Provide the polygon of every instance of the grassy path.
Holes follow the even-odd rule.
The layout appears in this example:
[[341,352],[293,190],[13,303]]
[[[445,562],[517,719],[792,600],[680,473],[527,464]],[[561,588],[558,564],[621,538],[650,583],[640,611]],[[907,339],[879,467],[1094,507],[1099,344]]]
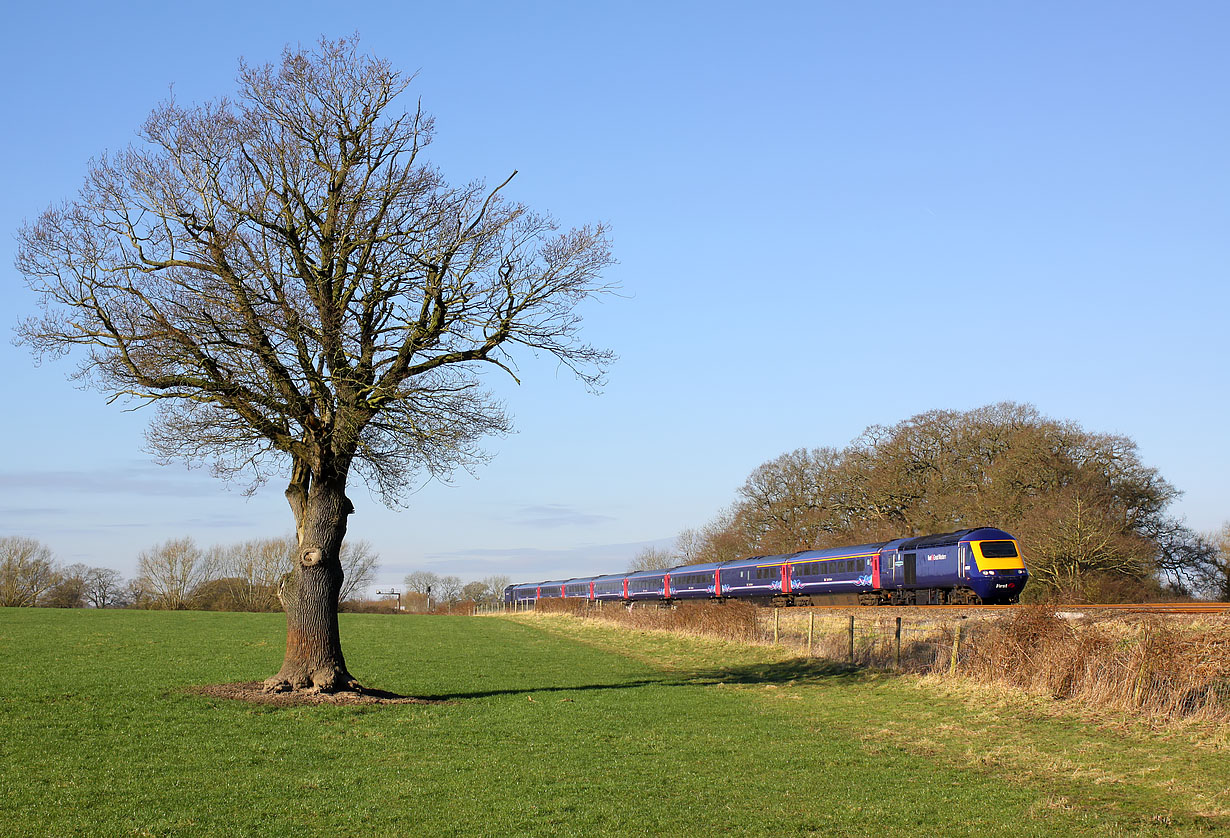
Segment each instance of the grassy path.
[[1119,835],[1195,833],[1229,824],[1224,745],[1188,751],[1185,738],[1112,731],[1029,708],[995,706],[992,700],[895,678],[810,667],[776,657],[772,650],[630,633],[561,618],[525,620],[344,615],[342,629],[352,673],[372,686],[450,703],[379,707],[256,707],[183,693],[187,685],[259,679],[278,668],[284,629],[281,615],[0,610],[0,655],[10,663],[0,684],[0,835],[265,835],[292,830],[298,835]]

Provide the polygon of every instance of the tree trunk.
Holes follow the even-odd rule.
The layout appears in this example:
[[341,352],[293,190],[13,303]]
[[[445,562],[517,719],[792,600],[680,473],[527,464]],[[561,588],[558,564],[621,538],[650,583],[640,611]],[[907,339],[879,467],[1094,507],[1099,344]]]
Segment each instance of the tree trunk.
[[278,594],[287,615],[287,644],[284,662],[278,674],[264,683],[267,691],[306,690],[316,692],[358,690],[359,686],[348,673],[341,648],[337,614],[343,575],[339,557],[349,515],[354,509],[345,493],[345,476],[313,479],[309,469],[297,462],[286,494],[296,518],[299,552],[295,570],[284,578]]

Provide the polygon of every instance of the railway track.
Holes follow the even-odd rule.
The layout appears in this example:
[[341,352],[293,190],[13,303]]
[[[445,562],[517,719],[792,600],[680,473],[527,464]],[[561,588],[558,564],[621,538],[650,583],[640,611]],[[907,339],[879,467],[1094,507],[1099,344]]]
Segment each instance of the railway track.
[[[1194,614],[1230,614],[1230,603],[1220,602],[1178,602],[1170,603],[1096,604],[1055,604],[1047,607],[1059,613],[1071,614],[1101,611],[1127,613],[1167,614],[1171,615]],[[1010,612],[1031,606],[1019,605],[939,605],[917,606],[865,606],[841,605],[803,606],[806,610],[827,611],[879,611],[887,614],[899,608],[920,609],[928,612],[945,611]]]
[[1218,602],[1178,602],[1174,603],[1105,604],[1055,606],[1056,611],[1090,611],[1099,610],[1135,613],[1172,614],[1219,614],[1230,613],[1230,603]]

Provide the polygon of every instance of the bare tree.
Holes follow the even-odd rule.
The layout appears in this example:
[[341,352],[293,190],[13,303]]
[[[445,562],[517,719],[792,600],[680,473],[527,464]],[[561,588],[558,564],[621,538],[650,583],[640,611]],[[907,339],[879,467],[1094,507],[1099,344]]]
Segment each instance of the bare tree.
[[694,528],[685,528],[676,536],[675,551],[678,565],[686,565],[703,563],[700,557],[704,544],[704,539],[700,531]]
[[653,547],[644,547],[636,554],[628,566],[628,572],[636,572],[648,570],[663,570],[677,566],[676,557],[669,550]]
[[1196,588],[1201,595],[1212,600],[1230,602],[1230,522],[1226,522],[1218,532],[1209,535],[1206,540],[1213,545],[1213,551],[1204,567],[1195,580]]
[[511,582],[509,577],[502,575],[494,575],[465,584],[461,589],[460,594],[461,599],[477,602],[497,602],[502,600],[504,590]]
[[206,553],[190,538],[169,540],[141,553],[138,558],[138,577],[140,586],[154,607],[169,609],[183,609],[190,605],[193,591],[211,578],[211,566]]
[[511,584],[511,578],[506,575],[498,574],[484,578],[482,581],[486,587],[488,592],[486,596],[486,601],[502,601],[505,589]]
[[217,574],[223,582],[233,608],[246,611],[265,611],[276,610],[278,606],[277,592],[279,584],[285,575],[293,571],[298,540],[293,535],[280,538],[255,539],[236,544],[212,548]]
[[85,606],[86,578],[90,571],[89,567],[81,563],[76,563],[60,570],[57,574],[57,581],[44,597],[43,604],[49,607],[68,608],[80,608]]
[[344,541],[340,551],[340,561],[343,572],[343,585],[339,593],[339,600],[344,601],[364,595],[372,583],[379,568],[379,556],[367,540],[360,540],[356,542]]
[[595,225],[560,233],[554,221],[504,197],[507,184],[452,186],[421,157],[433,134],[433,120],[419,109],[399,113],[394,105],[411,81],[384,61],[361,53],[355,38],[320,42],[316,50],[285,49],[280,66],[240,64],[237,96],[189,108],[170,100],[155,109],[143,127],[140,144],[94,162],[77,198],[51,208],[21,230],[17,265],[45,309],[19,326],[19,337],[39,355],[85,349],[80,373],[111,395],[158,407],[147,438],[159,456],[209,462],[220,476],[250,475],[256,485],[274,473],[290,474],[286,494],[297,527],[296,569],[279,591],[288,618],[284,666],[266,685],[271,690],[358,688],[346,668],[337,628],[337,606],[344,579],[339,553],[353,506],[345,490],[354,470],[392,504],[417,480],[483,462],[478,439],[510,429],[502,407],[482,388],[478,370],[495,367],[515,376],[518,350],[551,355],[588,385],[598,384],[611,354],[580,342],[579,304],[610,289],[599,275],[612,262],[604,228]]
[[1101,505],[1088,502],[1075,492],[1048,510],[1047,516],[1033,525],[1030,539],[1034,546],[1029,565],[1034,584],[1040,584],[1070,600],[1088,601],[1099,575],[1105,573],[1141,576],[1148,573],[1146,545],[1140,540],[1123,533]]
[[92,607],[101,609],[115,606],[120,599],[122,577],[119,572],[108,568],[94,567],[89,569],[85,577],[84,596],[86,600]]
[[436,601],[451,604],[460,600],[462,593],[463,585],[459,577],[450,575],[440,577],[432,596]]
[[0,606],[35,606],[59,580],[51,549],[34,539],[16,536],[0,537]]
[[404,586],[408,592],[430,595],[439,588],[440,579],[439,575],[429,571],[417,570],[411,572],[404,577]]
[[129,580],[121,590],[118,600],[123,603],[124,607],[146,609],[153,607],[154,603],[151,598],[150,592],[145,583],[139,576]]

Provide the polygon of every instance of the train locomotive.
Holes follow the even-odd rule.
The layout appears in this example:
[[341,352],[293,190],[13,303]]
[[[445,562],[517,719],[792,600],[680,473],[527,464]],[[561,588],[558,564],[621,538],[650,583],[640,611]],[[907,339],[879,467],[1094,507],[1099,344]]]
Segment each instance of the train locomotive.
[[688,565],[668,569],[509,585],[503,592],[507,605],[557,598],[583,598],[592,602],[672,602],[702,599],[716,600],[739,599],[766,605],[868,605],[1016,604],[1029,576],[1014,537],[997,528],[983,527],[940,534],[781,555],[757,556],[719,563]]

